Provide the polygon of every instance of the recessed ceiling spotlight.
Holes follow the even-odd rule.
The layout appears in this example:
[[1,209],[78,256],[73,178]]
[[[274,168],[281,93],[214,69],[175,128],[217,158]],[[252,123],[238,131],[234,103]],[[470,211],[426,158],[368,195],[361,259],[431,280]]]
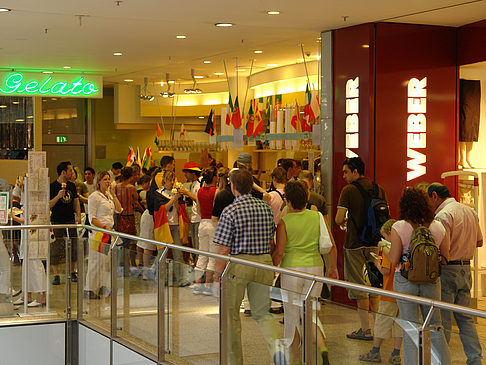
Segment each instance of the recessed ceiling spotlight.
[[12,104],[17,105],[21,104],[20,103],[19,101],[13,101]]
[[173,84],[176,82],[174,80],[170,80],[169,79],[168,84]]
[[135,80],[131,79],[124,79],[125,82],[132,82]]
[[113,56],[121,56],[124,54],[121,52],[115,52],[114,51]]
[[71,66],[65,66],[62,68],[67,69],[71,69]]
[[244,72],[247,70],[243,69],[237,69],[237,72]]
[[17,119],[14,121],[19,122],[24,122],[25,120],[21,118]]
[[203,116],[199,116],[198,119],[205,119],[205,117]]
[[0,105],[0,108],[7,108],[7,105]]
[[164,82],[162,80],[160,83],[161,88],[162,87],[164,86]]
[[10,12],[11,10],[12,9],[6,8],[0,8],[0,12]]
[[205,76],[198,75],[195,75],[194,78],[197,79],[201,79]]
[[219,76],[221,76],[225,74],[221,72],[220,72],[215,72],[214,75]]
[[261,54],[264,52],[261,50],[254,50],[254,53],[257,54]]
[[231,23],[216,23],[215,26],[218,27],[231,27],[235,24]]
[[188,38],[184,35],[176,35],[176,38],[179,39],[185,39]]
[[267,11],[267,14],[270,15],[279,15],[280,13],[280,11],[274,10],[272,11]]
[[204,60],[203,63],[207,64],[211,64],[212,62],[209,60]]
[[51,74],[54,72],[50,71],[44,71],[41,73],[46,74]]
[[364,44],[363,43],[362,48],[369,48],[370,47],[369,44]]
[[272,67],[278,66],[278,64],[270,63],[268,64],[267,65],[267,66]]

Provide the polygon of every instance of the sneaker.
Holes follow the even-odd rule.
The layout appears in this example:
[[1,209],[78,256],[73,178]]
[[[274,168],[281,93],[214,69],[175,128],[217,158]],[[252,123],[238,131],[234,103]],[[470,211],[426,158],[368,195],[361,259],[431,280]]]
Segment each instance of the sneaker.
[[202,295],[203,293],[203,288],[201,284],[199,283],[195,283],[193,289],[193,294],[196,295]]
[[52,285],[60,285],[61,281],[60,283],[60,276],[58,275],[54,275],[53,282],[52,280]]
[[77,274],[76,272],[72,272],[71,275],[71,282],[76,283],[78,280]]
[[402,364],[401,363],[401,359],[400,355],[391,355],[388,362],[391,364],[398,365]]
[[189,281],[185,280],[183,281],[177,286],[182,287],[186,287],[191,285],[191,283]]
[[373,340],[373,336],[371,335],[371,331],[370,329],[364,330],[361,327],[360,329],[351,333],[346,335],[347,338],[361,340],[367,341],[371,341]]
[[12,297],[15,297],[21,294],[22,293],[22,289],[17,290],[17,291],[12,288]]
[[38,302],[36,299],[35,300],[27,304],[27,306],[32,308],[33,307],[39,307],[43,306],[43,303]]
[[202,289],[202,293],[201,294],[205,296],[213,296],[213,292],[211,287],[204,286]]
[[22,297],[18,299],[12,303],[12,304],[16,306],[21,305],[25,304],[24,303],[23,297]]
[[247,317],[251,317],[252,315],[251,310],[246,309],[245,311],[244,309],[244,316]]
[[86,291],[85,289],[84,293],[84,297],[88,299],[93,300],[100,299],[100,296],[92,291]]
[[371,351],[367,353],[359,356],[359,360],[361,361],[368,362],[372,362],[381,363],[381,359],[380,352],[372,353]]
[[275,314],[280,314],[284,313],[284,310],[282,306],[281,307],[275,308],[270,308],[269,311],[270,313]]

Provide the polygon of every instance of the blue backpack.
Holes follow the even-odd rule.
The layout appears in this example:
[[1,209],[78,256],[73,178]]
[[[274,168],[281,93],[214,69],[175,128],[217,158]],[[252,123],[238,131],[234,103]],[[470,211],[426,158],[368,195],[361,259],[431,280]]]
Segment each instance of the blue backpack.
[[370,247],[377,246],[377,244],[381,239],[380,229],[386,221],[390,219],[390,216],[387,202],[379,197],[379,190],[378,185],[374,182],[372,182],[373,187],[371,191],[366,191],[361,184],[355,181],[351,183],[358,188],[364,200],[365,214],[366,220],[363,227],[359,228],[351,215],[350,216],[352,221],[356,228],[360,238],[361,242]]

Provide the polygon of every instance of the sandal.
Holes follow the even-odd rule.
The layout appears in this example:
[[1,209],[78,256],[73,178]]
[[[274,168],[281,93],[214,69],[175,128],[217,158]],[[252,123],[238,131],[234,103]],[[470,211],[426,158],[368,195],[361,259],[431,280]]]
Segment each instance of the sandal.
[[367,353],[359,356],[359,359],[360,361],[371,362],[381,363],[381,357],[379,352],[373,353],[371,351]]
[[368,329],[366,331],[361,328],[359,330],[352,332],[351,333],[346,335],[347,338],[360,340],[371,341],[373,340],[373,336],[371,335],[371,331],[372,330]]

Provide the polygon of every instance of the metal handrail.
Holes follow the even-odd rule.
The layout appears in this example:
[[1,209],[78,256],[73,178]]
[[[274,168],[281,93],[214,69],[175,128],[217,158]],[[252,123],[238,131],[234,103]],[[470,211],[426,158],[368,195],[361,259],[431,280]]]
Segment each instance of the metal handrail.
[[30,225],[0,226],[0,231],[7,230],[47,229],[54,228],[79,228],[106,233],[115,236],[150,243],[160,247],[165,247],[191,253],[198,255],[202,255],[235,264],[240,264],[252,267],[309,280],[332,285],[349,289],[353,289],[372,294],[379,295],[423,305],[432,306],[439,309],[447,310],[486,319],[486,311],[479,310],[439,301],[377,288],[341,280],[318,276],[283,268],[242,259],[213,253],[179,245],[165,243],[119,232],[103,229],[89,225],[75,224],[66,224],[64,225]]

